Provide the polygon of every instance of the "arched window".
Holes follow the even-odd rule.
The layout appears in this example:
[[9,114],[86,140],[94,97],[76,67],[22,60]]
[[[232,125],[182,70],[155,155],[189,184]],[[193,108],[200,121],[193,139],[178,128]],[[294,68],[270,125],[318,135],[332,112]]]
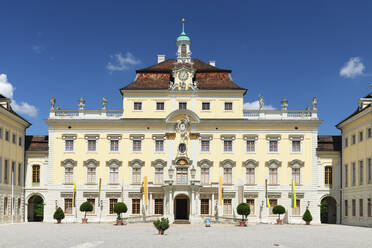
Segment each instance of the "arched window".
[[157,160],[151,162],[151,163],[155,170],[154,184],[163,184],[164,176],[164,167],[166,167],[167,163],[167,162],[161,159],[157,159]]
[[268,167],[269,171],[269,184],[274,185],[280,184],[279,183],[279,167],[281,166],[281,162],[275,159],[269,160],[271,161],[266,162],[266,166]]
[[84,161],[84,164],[87,168],[87,184],[96,184],[96,168],[99,164],[99,162],[94,159],[90,159],[86,161]]
[[135,160],[129,161],[129,166],[133,167],[132,168],[132,184],[141,184],[141,167],[144,166],[145,162],[138,159],[133,159]]
[[197,163],[200,168],[200,183],[204,185],[209,184],[210,182],[210,167],[214,166],[213,165],[213,161],[211,161],[207,159],[204,159]]
[[301,184],[301,168],[304,166],[304,162],[296,159],[289,162],[289,167],[293,168],[292,169],[291,175],[292,173],[291,180],[291,184],[293,180],[297,186],[298,185]]
[[32,168],[32,183],[40,183],[40,166],[38,165],[33,165]]
[[220,162],[220,166],[223,167],[223,183],[226,184],[233,184],[232,177],[232,168],[235,167],[236,164],[237,163],[229,159],[225,159],[224,161]]
[[250,184],[251,185],[255,184],[255,169],[258,165],[258,162],[254,160],[250,159],[244,162],[243,161],[243,165],[246,169],[246,184]]
[[64,168],[64,184],[73,184],[73,169],[75,165],[76,167],[77,162],[71,159],[67,159],[61,162],[61,166],[65,167]]
[[111,159],[110,161],[106,162],[106,164],[109,168],[109,183],[112,184],[119,184],[119,167],[121,166],[122,162],[115,159]]
[[181,47],[181,57],[186,57],[187,49],[187,48],[185,44],[182,44]]

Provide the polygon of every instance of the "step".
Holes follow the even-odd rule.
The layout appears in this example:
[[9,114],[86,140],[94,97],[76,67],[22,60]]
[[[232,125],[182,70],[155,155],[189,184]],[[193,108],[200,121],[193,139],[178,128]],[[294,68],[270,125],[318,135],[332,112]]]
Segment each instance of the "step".
[[174,224],[190,224],[190,221],[188,220],[176,220],[175,219]]

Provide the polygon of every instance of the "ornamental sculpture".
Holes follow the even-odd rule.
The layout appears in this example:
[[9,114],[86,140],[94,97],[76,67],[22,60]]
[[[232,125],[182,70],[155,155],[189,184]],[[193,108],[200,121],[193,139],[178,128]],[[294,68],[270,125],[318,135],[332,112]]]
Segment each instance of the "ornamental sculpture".
[[51,107],[50,109],[53,110],[55,109],[56,98],[53,96],[50,101]]
[[262,96],[261,95],[260,93],[258,97],[259,99],[259,110],[263,110],[264,108],[264,100]]
[[188,115],[186,115],[184,119],[182,119],[177,122],[176,131],[180,133],[180,134],[183,139],[183,140],[187,139],[189,135],[188,134],[188,129],[190,125],[190,121]]
[[317,105],[316,107],[317,103],[317,98],[314,96],[312,100],[312,110],[317,110]]
[[78,105],[80,110],[83,110],[85,106],[85,101],[82,96],[78,102]]
[[106,110],[107,99],[104,97],[102,99],[102,110]]

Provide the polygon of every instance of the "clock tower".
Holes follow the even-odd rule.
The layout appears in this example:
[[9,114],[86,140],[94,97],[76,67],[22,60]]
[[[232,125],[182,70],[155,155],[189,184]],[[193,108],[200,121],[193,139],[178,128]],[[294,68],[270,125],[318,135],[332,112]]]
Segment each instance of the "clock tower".
[[184,19],[182,19],[182,30],[181,34],[177,37],[176,44],[178,48],[177,53],[177,62],[180,63],[191,63],[191,52],[190,47],[191,41],[187,34],[184,31]]

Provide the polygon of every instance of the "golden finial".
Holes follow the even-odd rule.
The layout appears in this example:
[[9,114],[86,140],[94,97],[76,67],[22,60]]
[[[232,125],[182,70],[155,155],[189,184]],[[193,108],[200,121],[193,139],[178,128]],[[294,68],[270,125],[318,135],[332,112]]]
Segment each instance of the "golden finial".
[[185,21],[185,19],[183,17],[181,21],[182,21],[183,24]]

